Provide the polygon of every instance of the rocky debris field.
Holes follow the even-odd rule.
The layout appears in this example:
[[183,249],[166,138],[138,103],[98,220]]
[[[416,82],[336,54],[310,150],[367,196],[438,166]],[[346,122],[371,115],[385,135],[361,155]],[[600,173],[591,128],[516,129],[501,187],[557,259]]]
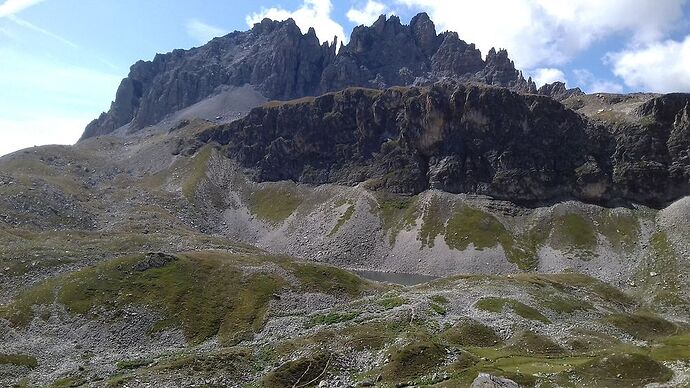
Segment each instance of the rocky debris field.
[[[430,190],[411,196],[379,192],[364,184],[351,186],[252,181],[240,165],[212,146],[204,146],[192,155],[177,152],[179,145],[217,124],[202,120],[189,120],[171,131],[167,125],[134,135],[93,138],[74,147],[38,147],[1,158],[0,280],[0,386],[209,386],[326,387],[422,385],[444,387],[479,386],[488,380],[514,386],[682,386],[688,383],[688,251],[688,198],[682,199],[661,210],[645,206],[605,207],[570,201],[539,207],[525,207],[487,197]],[[437,275],[440,279],[410,287],[364,280],[347,269],[403,273]]]

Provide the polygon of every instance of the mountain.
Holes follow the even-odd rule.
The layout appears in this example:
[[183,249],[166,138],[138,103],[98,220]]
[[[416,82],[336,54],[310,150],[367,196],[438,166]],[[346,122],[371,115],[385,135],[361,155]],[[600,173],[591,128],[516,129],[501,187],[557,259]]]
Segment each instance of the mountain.
[[451,32],[439,34],[424,13],[404,27],[395,16],[355,30],[348,45],[319,44],[314,30],[302,35],[293,22],[263,21],[247,32],[236,32],[197,48],[158,56],[151,62],[138,62],[120,87],[112,109],[91,124],[77,145],[32,147],[0,158],[0,386],[113,387],[170,386],[289,387],[518,386],[600,387],[685,386],[690,379],[690,195],[690,94],[583,94],[558,82],[538,89],[515,69],[506,52],[491,50],[485,58]]
[[88,125],[81,139],[106,134],[126,125],[131,132],[160,121],[169,114],[190,106],[218,92],[224,87],[250,85],[268,99],[289,99],[316,95],[352,86],[383,88],[398,85],[428,84],[443,78],[451,78],[507,87],[524,92],[545,94],[561,97],[582,93],[579,89],[565,90],[561,83],[538,89],[532,80],[525,80],[520,72],[516,70],[506,51],[490,50],[485,61],[474,45],[462,41],[455,32],[447,32],[437,35],[434,24],[424,12],[413,18],[409,26],[402,24],[397,16],[387,18],[383,15],[371,26],[359,26],[353,30],[349,44],[338,47],[337,38],[330,44],[320,44],[313,28],[303,35],[292,19],[281,22],[265,19],[246,32],[235,32],[212,40],[206,45],[188,50],[176,50],[167,54],[159,54],[150,62],[139,61],[131,67],[128,77],[122,80],[110,109]]
[[688,114],[690,95],[677,94],[654,98],[639,107],[626,123],[614,129],[576,113],[549,97],[519,94],[503,88],[468,86],[451,81],[438,83],[428,87],[395,88],[382,90],[350,89],[313,98],[281,103],[268,103],[251,111],[245,118],[206,130],[197,136],[198,141],[187,153],[208,142],[224,145],[226,154],[254,172],[255,179],[262,181],[289,180],[312,184],[334,183],[352,185],[365,182],[370,188],[412,195],[431,189],[455,193],[480,194],[516,202],[536,204],[571,198],[604,204],[634,202],[659,207],[690,193],[690,160],[687,156],[689,136]]

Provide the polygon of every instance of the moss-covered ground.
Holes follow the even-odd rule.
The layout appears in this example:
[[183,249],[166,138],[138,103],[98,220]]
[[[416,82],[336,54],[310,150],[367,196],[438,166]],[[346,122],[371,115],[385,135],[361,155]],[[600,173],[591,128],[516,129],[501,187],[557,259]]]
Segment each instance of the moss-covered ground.
[[298,207],[302,203],[302,199],[299,194],[288,188],[266,187],[252,193],[248,202],[248,206],[251,213],[261,219],[271,223],[278,223],[283,221],[289,217]]
[[[154,330],[176,327],[181,327],[190,343],[198,343],[216,335],[222,343],[231,344],[249,338],[263,326],[265,313],[272,298],[284,289],[292,287],[341,295],[356,296],[369,287],[367,282],[348,272],[336,268],[313,264],[301,264],[270,256],[254,255],[232,255],[217,251],[180,253],[175,260],[163,266],[139,271],[133,267],[145,258],[136,255],[113,260],[41,283],[20,294],[13,303],[0,308],[0,317],[6,318],[16,326],[26,326],[35,315],[34,307],[59,302],[73,313],[96,318],[101,310],[115,310],[133,304],[151,308],[162,313],[162,319],[155,325]],[[292,273],[299,281],[299,285],[290,285],[284,278],[267,268],[247,275],[242,272],[244,265],[261,266],[269,263],[276,263]]]

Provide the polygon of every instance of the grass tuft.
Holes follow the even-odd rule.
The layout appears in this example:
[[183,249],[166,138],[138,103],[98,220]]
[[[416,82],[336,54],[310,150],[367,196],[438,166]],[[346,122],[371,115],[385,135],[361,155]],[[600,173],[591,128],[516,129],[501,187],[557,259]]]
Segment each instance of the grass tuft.
[[309,327],[320,325],[331,325],[348,321],[355,319],[361,313],[357,312],[340,313],[334,312],[313,316],[307,325]]
[[645,314],[613,314],[604,318],[604,322],[608,323],[638,339],[647,340],[654,339],[658,337],[671,335],[677,330],[674,324],[656,316]]
[[504,308],[509,308],[516,314],[526,319],[540,321],[544,323],[551,323],[550,320],[537,310],[518,301],[513,299],[505,298],[487,297],[479,300],[475,303],[475,307],[481,310],[497,313],[501,313]]
[[484,347],[497,346],[502,342],[501,339],[492,328],[474,320],[468,319],[464,319],[442,333],[442,337],[446,339],[450,344],[463,347],[471,346],[472,347]]
[[435,367],[439,366],[446,356],[446,351],[442,346],[429,340],[420,339],[402,347],[392,349],[389,356],[390,361],[385,365],[383,373],[384,379],[391,382],[399,382],[406,381],[424,375],[429,374]]
[[23,366],[27,367],[31,369],[37,367],[38,363],[36,358],[32,356],[21,354],[0,354],[0,365],[8,365]]
[[407,303],[407,301],[399,296],[394,296],[390,297],[384,298],[376,302],[387,310],[397,307],[401,306]]

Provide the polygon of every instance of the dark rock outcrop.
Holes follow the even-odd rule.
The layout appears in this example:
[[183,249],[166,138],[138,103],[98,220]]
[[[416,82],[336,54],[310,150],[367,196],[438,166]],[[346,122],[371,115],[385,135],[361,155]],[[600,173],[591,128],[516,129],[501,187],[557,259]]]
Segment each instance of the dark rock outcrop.
[[144,271],[155,268],[161,268],[174,261],[178,259],[176,256],[159,252],[150,252],[146,254],[145,258],[138,262],[133,266],[133,270],[138,271]]
[[559,101],[562,101],[570,97],[584,94],[580,88],[567,89],[564,82],[557,81],[550,84],[546,84],[540,87],[536,92],[537,94],[549,96]]
[[221,143],[229,157],[234,158],[260,181],[290,180],[315,184],[329,183],[354,184],[365,182],[370,188],[412,194],[431,188],[456,193],[475,193],[518,202],[533,203],[569,198],[601,203],[620,200],[632,201],[657,206],[689,193],[690,169],[688,150],[690,116],[687,96],[660,100],[642,109],[657,118],[653,125],[639,125],[614,132],[568,109],[553,99],[537,95],[522,95],[503,88],[467,85],[445,80],[429,87],[395,88],[384,90],[353,88],[312,99],[270,104],[252,110],[246,118],[201,132],[188,152],[208,142]]
[[[128,77],[123,80],[109,111],[90,123],[85,130],[82,139],[109,133],[122,126],[129,124],[128,131],[134,131],[158,122],[167,115],[196,103],[214,94],[223,86],[252,85],[268,99],[287,99],[311,96],[355,86],[381,89],[392,86],[425,85],[446,78],[506,87],[525,93],[537,93],[536,85],[522,76],[504,50],[497,51],[492,49],[484,60],[476,47],[463,41],[453,31],[437,35],[434,24],[424,12],[412,18],[410,25],[403,25],[397,16],[386,17],[382,15],[372,26],[359,26],[354,29],[349,43],[341,46],[336,55],[337,40],[330,44],[320,44],[313,28],[303,35],[292,19],[281,22],[265,19],[246,32],[235,32],[212,40],[206,45],[188,50],[176,50],[167,54],[159,54],[150,62],[139,61],[131,67]],[[551,95],[549,88],[542,88],[541,94]],[[559,97],[565,92],[555,87]]]

